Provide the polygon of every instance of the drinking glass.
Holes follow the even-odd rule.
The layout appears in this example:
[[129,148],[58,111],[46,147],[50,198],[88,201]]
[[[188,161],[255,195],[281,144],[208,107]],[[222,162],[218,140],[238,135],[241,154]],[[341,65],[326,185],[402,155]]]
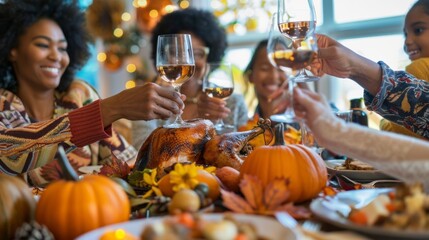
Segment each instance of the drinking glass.
[[[329,158],[328,157],[327,154],[330,154],[327,152],[324,154],[325,147],[319,145],[315,139],[313,134],[304,121],[303,120],[301,127],[302,144],[313,149],[325,159]],[[352,111],[350,110],[346,110],[342,111],[337,111],[333,113],[339,118],[346,122],[351,122],[352,116]]]
[[[285,29],[281,27],[282,25],[278,24],[279,13],[274,13],[273,16],[268,40],[267,49],[268,57],[272,65],[282,70],[286,75],[288,83],[288,104],[284,113],[270,116],[271,120],[278,122],[283,122],[290,123],[298,121],[293,108],[293,92],[296,76],[299,70],[304,68],[311,63],[317,51],[317,47],[316,38],[313,30],[305,30],[306,34],[302,34],[299,42],[295,41],[292,37],[285,33]],[[308,28],[314,27],[315,26],[309,23]],[[288,24],[288,22],[283,22],[282,24]]]
[[[158,36],[157,43],[156,66],[157,70],[160,75],[161,79],[171,84],[176,91],[180,94],[180,88],[182,84],[189,80],[194,73],[195,69],[195,64],[191,40],[191,36],[188,34],[170,34],[166,35],[162,35]],[[180,114],[176,115],[173,123],[163,126],[167,128],[178,128],[186,126],[190,126],[193,124],[184,122]]]
[[312,132],[305,122],[303,121],[301,125],[301,136],[302,144],[312,149],[321,156],[323,151],[324,151],[324,147],[320,146],[315,139],[315,138]]
[[[203,92],[209,96],[209,97],[222,99],[225,100],[232,95],[234,89],[234,85],[233,76],[230,63],[223,62],[221,63],[207,63],[203,80]],[[225,124],[222,119],[218,119],[215,124],[215,129],[219,132],[225,132],[234,129],[234,126]]]
[[[294,43],[294,46],[299,46],[301,41],[306,38],[306,36],[314,34],[316,26],[316,14],[314,5],[313,0],[278,0],[278,17],[277,22],[281,32],[285,35],[293,39]],[[304,68],[298,70],[295,76],[295,82],[310,82],[319,80],[320,78],[316,76],[308,75]]]

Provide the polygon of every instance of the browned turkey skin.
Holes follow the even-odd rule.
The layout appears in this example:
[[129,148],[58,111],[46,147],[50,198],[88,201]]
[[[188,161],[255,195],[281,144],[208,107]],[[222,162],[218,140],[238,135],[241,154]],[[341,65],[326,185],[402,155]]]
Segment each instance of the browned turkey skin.
[[243,157],[247,156],[252,150],[248,142],[260,134],[264,134],[265,130],[270,129],[271,122],[268,120],[260,119],[257,126],[254,129],[242,132],[233,132],[215,136],[215,137],[207,142],[204,149],[204,156],[203,154],[205,164],[215,166],[219,168],[225,166],[229,166],[239,170],[243,162]]
[[251,150],[249,145],[247,145],[248,141],[261,134],[266,130],[270,128],[270,121],[261,119],[258,124],[254,129],[248,131],[227,133],[217,136],[213,124],[210,120],[200,119],[194,119],[186,121],[194,125],[190,127],[176,128],[166,128],[160,127],[154,130],[142,146],[139,151],[134,169],[134,171],[141,171],[148,167],[150,169],[157,168],[159,177],[165,174],[164,170],[176,163],[193,162],[215,166],[217,167],[230,166],[236,169],[240,168],[243,161],[242,157],[248,154]]
[[146,168],[157,168],[159,176],[164,174],[164,169],[178,162],[195,162],[202,163],[202,155],[204,147],[207,141],[211,139],[215,136],[215,131],[213,123],[209,120],[201,119],[186,120],[186,122],[194,124],[190,127],[170,128],[159,127],[153,131],[140,148],[134,170],[142,171]]

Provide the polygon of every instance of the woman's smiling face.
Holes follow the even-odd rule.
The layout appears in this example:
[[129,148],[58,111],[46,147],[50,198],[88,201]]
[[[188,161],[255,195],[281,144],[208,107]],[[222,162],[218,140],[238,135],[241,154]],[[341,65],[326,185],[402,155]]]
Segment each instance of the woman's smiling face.
[[429,57],[429,14],[425,13],[425,8],[422,6],[416,6],[409,11],[405,18],[404,31],[405,40],[404,43],[404,50],[408,55],[410,60],[415,60],[419,58],[425,57]]
[[59,84],[62,76],[70,61],[67,51],[67,42],[63,32],[59,26],[54,21],[47,19],[42,19],[27,28],[23,35],[19,37],[17,47],[11,50],[10,57],[19,85],[28,85],[35,90],[51,90],[56,88]]
[[276,91],[277,91],[280,86],[286,79],[285,74],[280,70],[275,68],[269,61],[267,54],[266,47],[263,47],[258,50],[252,70],[249,76],[249,81],[254,84],[255,91],[259,98],[267,99]]

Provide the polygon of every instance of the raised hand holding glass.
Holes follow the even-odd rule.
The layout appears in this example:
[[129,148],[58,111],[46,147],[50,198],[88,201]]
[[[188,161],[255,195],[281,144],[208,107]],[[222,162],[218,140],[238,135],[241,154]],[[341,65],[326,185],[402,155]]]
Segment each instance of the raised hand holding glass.
[[[195,70],[195,64],[191,40],[191,36],[188,34],[169,34],[167,35],[162,35],[158,36],[157,48],[156,63],[157,70],[160,75],[161,79],[171,84],[179,94],[181,85],[190,79]],[[169,128],[177,128],[192,125],[183,121],[180,114],[175,117],[174,123],[163,126]]]
[[[312,31],[307,31],[307,34],[298,42],[292,38],[280,31],[281,29],[278,23],[278,13],[275,13],[272,18],[272,22],[267,47],[267,52],[271,63],[276,67],[282,70],[287,75],[288,93],[288,105],[285,112],[282,114],[273,115],[269,118],[276,122],[286,122],[288,123],[297,122],[298,120],[293,109],[293,87],[294,89],[296,75],[300,69],[303,69],[311,63],[317,51],[317,45],[314,33],[308,34]],[[309,27],[313,25],[310,24]]]
[[[316,26],[316,15],[313,0],[278,0],[278,10],[277,21],[280,32],[284,35],[293,39],[294,43],[296,47],[300,46],[300,42],[309,36],[314,35]],[[302,68],[297,71],[295,78],[295,82],[307,82],[316,81],[320,79],[319,77],[307,75],[305,68]]]

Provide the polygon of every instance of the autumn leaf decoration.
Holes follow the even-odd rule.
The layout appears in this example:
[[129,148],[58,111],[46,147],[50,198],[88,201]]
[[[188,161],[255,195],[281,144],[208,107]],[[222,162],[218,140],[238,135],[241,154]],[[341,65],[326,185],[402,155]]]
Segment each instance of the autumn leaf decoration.
[[244,198],[232,192],[229,192],[222,189],[221,192],[224,206],[234,212],[249,214],[274,215],[275,212],[280,211],[285,211],[295,218],[300,219],[308,218],[310,216],[310,212],[306,208],[302,207],[294,206],[293,203],[288,201],[290,195],[289,186],[289,180],[284,178],[277,178],[271,182],[264,188],[260,180],[256,176],[244,175],[239,185]]
[[123,179],[127,179],[128,174],[130,173],[131,169],[126,162],[119,159],[112,153],[112,158],[104,163],[101,169],[100,170],[100,175],[104,175],[110,177],[118,177]]

